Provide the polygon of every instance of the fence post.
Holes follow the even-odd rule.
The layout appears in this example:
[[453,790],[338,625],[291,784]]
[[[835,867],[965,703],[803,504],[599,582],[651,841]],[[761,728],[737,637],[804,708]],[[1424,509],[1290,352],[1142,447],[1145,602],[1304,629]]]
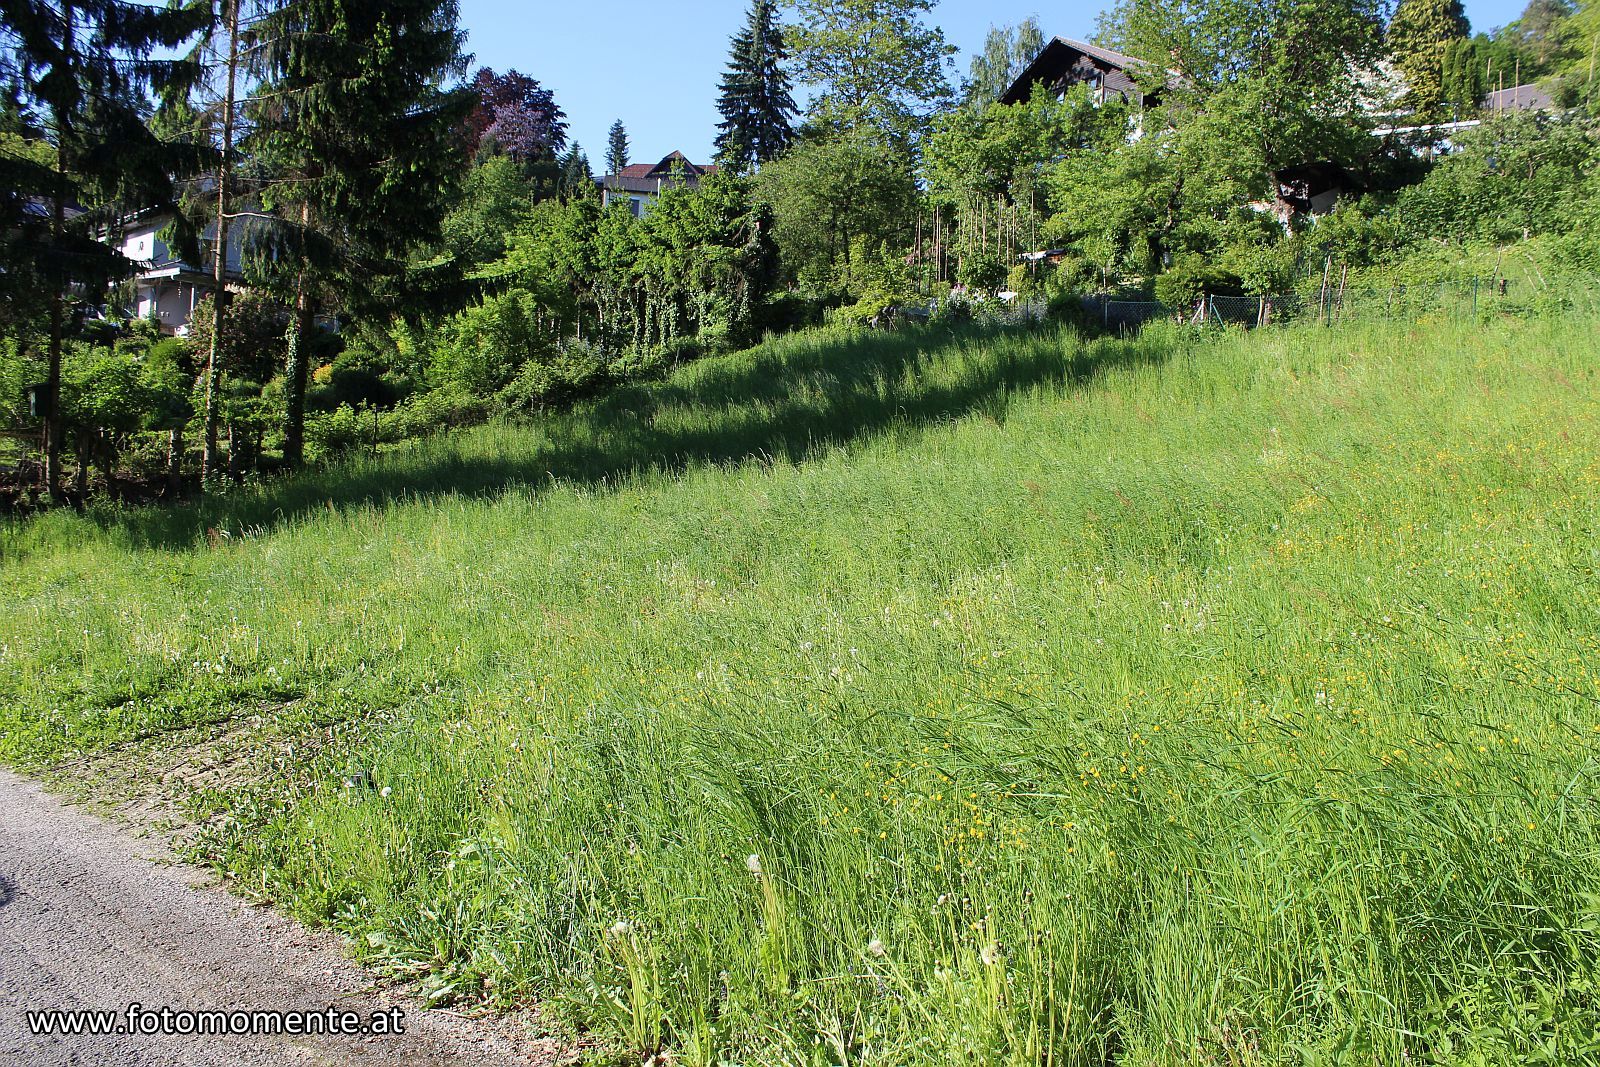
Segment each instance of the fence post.
[[1473,321],[1476,321],[1478,309],[1479,280],[1476,274],[1472,280],[1472,313]]

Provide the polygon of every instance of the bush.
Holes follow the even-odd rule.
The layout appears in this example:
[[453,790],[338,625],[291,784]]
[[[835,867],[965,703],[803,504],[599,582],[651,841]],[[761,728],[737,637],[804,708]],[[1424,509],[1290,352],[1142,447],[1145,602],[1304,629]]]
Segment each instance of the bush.
[[413,395],[380,417],[381,439],[385,441],[399,440],[482,422],[491,414],[489,401],[454,388],[443,388]]
[[321,459],[338,454],[358,445],[376,446],[381,436],[381,423],[376,415],[344,404],[331,411],[308,415],[305,422],[305,437],[308,453],[312,459]]
[[826,299],[793,291],[785,291],[772,294],[763,303],[757,313],[756,322],[757,328],[764,332],[781,333],[821,324],[829,303]]
[[1196,253],[1179,257],[1171,268],[1156,279],[1154,286],[1156,299],[1175,311],[1190,307],[1203,297],[1210,295],[1237,294],[1242,291],[1241,279],[1215,265],[1205,257]]
[[488,298],[483,303],[456,314],[437,331],[427,373],[432,384],[487,398],[510,385],[524,365],[549,353],[551,346],[537,327],[537,308],[532,293],[520,289]]
[[1073,327],[1081,334],[1088,335],[1097,332],[1103,324],[1099,311],[1086,302],[1087,298],[1080,294],[1060,291],[1051,294],[1047,302],[1046,315],[1052,321]]
[[611,382],[608,358],[602,350],[588,341],[574,340],[565,343],[554,356],[546,359],[533,359],[525,363],[513,381],[495,397],[502,408],[512,412],[543,410],[551,406],[565,404],[597,393]]
[[989,292],[997,290],[1007,278],[1007,271],[996,256],[979,254],[966,257],[958,268],[957,279],[961,285],[971,290]]

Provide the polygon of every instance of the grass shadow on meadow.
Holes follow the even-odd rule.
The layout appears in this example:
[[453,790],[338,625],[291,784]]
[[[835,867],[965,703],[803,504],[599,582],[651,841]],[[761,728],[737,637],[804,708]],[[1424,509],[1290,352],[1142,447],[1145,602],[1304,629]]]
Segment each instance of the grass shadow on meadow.
[[794,461],[895,428],[914,428],[981,412],[1001,421],[1013,395],[1040,387],[1071,387],[1109,369],[1164,361],[1168,346],[1139,339],[1085,343],[1058,329],[920,327],[894,334],[805,334],[782,338],[749,352],[689,364],[664,381],[626,386],[569,413],[547,416],[497,434],[480,429],[430,438],[381,455],[357,454],[246,491],[210,497],[175,507],[99,512],[98,524],[136,547],[182,549],[204,543],[209,531],[272,530],[313,512],[443,496],[482,495],[553,482],[603,484],[646,471],[678,472],[701,465],[782,460]]

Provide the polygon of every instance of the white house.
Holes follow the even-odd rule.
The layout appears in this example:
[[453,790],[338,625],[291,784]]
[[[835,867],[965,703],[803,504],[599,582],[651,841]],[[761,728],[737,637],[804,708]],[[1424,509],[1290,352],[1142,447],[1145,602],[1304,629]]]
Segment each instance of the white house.
[[603,204],[608,206],[615,201],[626,201],[634,217],[643,217],[663,189],[678,184],[694,187],[702,177],[712,174],[718,169],[715,165],[696,166],[679,151],[674,151],[655,164],[635,164],[599,179]]
[[[142,266],[134,281],[133,307],[127,309],[134,318],[156,318],[162,332],[171,335],[186,335],[196,305],[215,288],[211,267],[202,268],[179,259],[159,235],[172,219],[166,213],[152,212],[136,216],[124,222],[115,241],[122,254]],[[236,229],[230,233],[225,268],[225,283],[231,289],[242,280],[241,243]],[[215,246],[216,228],[214,221],[206,229],[201,239],[202,249]]]

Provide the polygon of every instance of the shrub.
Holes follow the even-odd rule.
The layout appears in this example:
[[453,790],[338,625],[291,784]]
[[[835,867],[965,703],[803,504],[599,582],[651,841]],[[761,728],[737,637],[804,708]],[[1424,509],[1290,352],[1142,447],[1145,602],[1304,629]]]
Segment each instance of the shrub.
[[514,380],[497,394],[496,400],[502,408],[512,412],[541,410],[595,394],[610,383],[609,360],[601,349],[587,341],[576,340],[565,343],[553,356],[543,359],[531,359],[524,364]]
[[1154,286],[1156,299],[1175,310],[1191,307],[1198,300],[1206,295],[1237,294],[1242,290],[1240,279],[1235,275],[1229,273],[1203,256],[1191,254],[1179,257],[1171,268],[1156,279]]
[[336,455],[360,444],[375,445],[381,435],[381,424],[375,415],[344,404],[331,411],[308,415],[305,424],[305,437],[309,454],[314,460]]
[[537,308],[532,293],[520,289],[491,297],[447,321],[436,334],[427,373],[434,386],[446,387],[481,397],[490,397],[510,384],[524,365],[548,353],[551,347],[537,327]]

